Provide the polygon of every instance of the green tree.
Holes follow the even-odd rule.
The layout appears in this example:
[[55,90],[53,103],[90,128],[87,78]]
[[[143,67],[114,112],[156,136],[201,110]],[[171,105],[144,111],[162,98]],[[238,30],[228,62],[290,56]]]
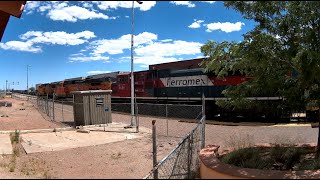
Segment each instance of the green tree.
[[221,106],[237,108],[255,108],[262,107],[263,102],[250,101],[242,97],[271,95],[285,98],[284,103],[273,107],[277,108],[304,109],[311,101],[319,106],[320,94],[320,50],[320,38],[319,34],[320,30],[320,2],[316,1],[228,1],[223,4],[228,8],[232,8],[241,13],[245,19],[254,20],[256,23],[254,29],[243,35],[244,39],[242,42],[219,42],[209,41],[200,48],[202,52],[209,60],[202,63],[206,71],[213,71],[220,77],[226,76],[230,72],[239,72],[253,78],[247,82],[237,86],[227,88],[223,93],[232,100],[228,101],[219,101],[217,104]]
[[35,87],[30,87],[29,90],[31,92],[35,92]]

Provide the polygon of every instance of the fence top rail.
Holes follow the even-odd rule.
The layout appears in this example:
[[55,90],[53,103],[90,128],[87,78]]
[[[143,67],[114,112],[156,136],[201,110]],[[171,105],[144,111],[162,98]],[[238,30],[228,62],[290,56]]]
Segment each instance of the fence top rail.
[[[158,105],[160,106],[163,105],[178,106],[189,106],[198,107],[202,107],[202,105],[196,105],[182,104],[161,104],[147,103],[134,103],[137,104],[143,104]],[[122,104],[131,105],[131,103],[117,103],[114,102],[110,104]]]

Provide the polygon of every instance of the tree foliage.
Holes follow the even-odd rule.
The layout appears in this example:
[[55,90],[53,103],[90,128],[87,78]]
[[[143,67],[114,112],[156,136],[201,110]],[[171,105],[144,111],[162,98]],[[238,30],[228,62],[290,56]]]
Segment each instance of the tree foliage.
[[209,41],[201,47],[202,53],[210,59],[202,64],[206,71],[212,71],[220,77],[226,76],[230,72],[239,72],[253,78],[249,81],[237,86],[227,88],[223,93],[232,100],[226,102],[220,102],[220,105],[240,108],[247,107],[255,103],[244,99],[243,97],[270,96],[285,97],[285,102],[287,107],[300,108],[304,108],[310,100],[320,100],[320,57],[319,44],[320,38],[319,34],[320,30],[320,2],[315,1],[227,1],[223,4],[228,8],[232,8],[241,13],[245,19],[254,20],[257,24],[254,29],[243,35],[244,39],[242,42],[219,42]]

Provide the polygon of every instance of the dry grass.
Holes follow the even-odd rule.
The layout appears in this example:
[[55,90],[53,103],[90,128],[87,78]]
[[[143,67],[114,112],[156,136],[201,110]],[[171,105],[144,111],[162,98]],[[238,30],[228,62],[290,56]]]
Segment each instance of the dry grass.
[[24,175],[28,176],[37,177],[45,179],[51,179],[53,178],[49,171],[50,171],[50,167],[48,166],[44,160],[40,160],[35,158],[30,158],[25,161],[21,162],[21,165],[20,170]]
[[269,142],[273,145],[284,146],[291,146],[299,143],[303,143],[307,141],[306,140],[300,137],[296,137],[294,138],[289,136],[285,134],[280,135],[276,135],[272,136],[271,140],[273,141]]

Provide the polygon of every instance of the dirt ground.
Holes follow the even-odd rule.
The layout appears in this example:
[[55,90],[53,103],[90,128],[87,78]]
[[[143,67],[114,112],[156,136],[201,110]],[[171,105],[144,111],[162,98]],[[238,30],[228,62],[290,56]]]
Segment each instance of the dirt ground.
[[[136,139],[132,139],[124,141],[107,144],[88,147],[75,148],[71,149],[51,152],[46,152],[26,154],[22,146],[18,144],[14,155],[0,155],[0,176],[2,179],[25,178],[77,178],[142,178],[152,169],[152,140],[150,135],[144,138]],[[8,115],[8,117],[1,117],[0,122],[0,131],[17,130],[46,129],[50,128],[65,127],[66,125],[54,122],[41,113],[40,114],[30,102],[7,98],[0,101],[7,101],[12,102],[13,107],[0,107],[1,114]],[[160,137],[157,139],[158,147],[158,160],[160,160],[168,154],[177,144],[180,139],[179,137]]]
[[11,98],[8,98],[4,99],[0,99],[0,101],[8,101],[12,103],[12,107],[7,107],[1,106],[0,109],[0,131],[13,130],[17,129],[20,130],[43,129],[45,129],[61,127],[65,127],[65,125],[56,123],[51,121],[36,110],[34,106],[26,101],[22,101],[15,99]]
[[[2,179],[21,178],[56,178],[60,179],[71,178],[92,178],[90,179],[102,178],[115,179],[142,178],[149,173],[152,168],[152,143],[151,134],[144,138],[127,140],[108,144],[57,151],[26,154],[21,146],[17,145],[16,156],[10,155],[0,155],[0,176]],[[256,143],[281,142],[281,141],[299,143],[303,142],[308,143],[313,143],[317,142],[318,129],[307,126],[230,126],[210,125],[206,124],[206,144],[216,144],[221,145],[221,148],[232,146],[240,145],[247,142]],[[25,129],[41,129],[66,126],[66,125],[54,122],[42,115],[28,102],[9,98],[5,100],[13,102],[13,107],[0,107],[0,112],[8,115],[10,117],[0,117],[0,131],[6,130]],[[159,161],[175,148],[178,143],[186,134],[197,125],[193,123],[187,123],[172,119],[168,120],[154,117],[139,116],[140,126],[152,129],[151,121],[156,120],[157,130],[158,160]],[[130,124],[130,115],[112,113],[112,122],[120,122]],[[19,110],[22,106],[26,110]]]

